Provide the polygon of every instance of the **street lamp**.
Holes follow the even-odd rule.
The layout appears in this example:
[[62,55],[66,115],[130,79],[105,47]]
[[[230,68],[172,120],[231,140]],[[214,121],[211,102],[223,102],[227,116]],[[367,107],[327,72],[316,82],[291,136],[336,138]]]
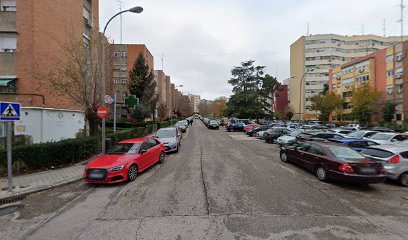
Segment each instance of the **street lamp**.
[[[302,84],[305,77],[307,73],[312,72],[315,70],[312,68],[307,68],[305,73],[303,75],[300,81],[300,90],[299,107],[299,113],[298,111],[299,116],[298,120],[300,124],[301,118],[301,112],[302,96],[302,88],[303,84]],[[290,78],[294,78],[297,76],[293,76]]]
[[[101,79],[102,83],[101,86],[102,94],[101,99],[102,105],[104,104],[105,90],[105,46],[103,40],[102,43],[102,54],[101,52],[102,58],[102,64],[101,68],[102,74],[101,72],[102,77]],[[110,22],[116,17],[126,12],[139,13],[143,12],[143,8],[139,6],[138,6],[122,11],[121,11],[116,14],[109,19],[105,26],[103,31],[103,35],[105,35],[106,30]],[[105,118],[102,118],[102,153],[106,153],[106,138],[105,134],[106,122]]]

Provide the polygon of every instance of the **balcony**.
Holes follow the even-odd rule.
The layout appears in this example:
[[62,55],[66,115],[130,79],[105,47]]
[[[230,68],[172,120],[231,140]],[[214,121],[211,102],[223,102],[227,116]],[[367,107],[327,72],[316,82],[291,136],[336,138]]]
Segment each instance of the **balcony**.
[[0,11],[0,32],[16,32],[16,12],[4,11]]
[[17,53],[15,52],[0,52],[0,75],[16,75],[16,69],[17,57]]

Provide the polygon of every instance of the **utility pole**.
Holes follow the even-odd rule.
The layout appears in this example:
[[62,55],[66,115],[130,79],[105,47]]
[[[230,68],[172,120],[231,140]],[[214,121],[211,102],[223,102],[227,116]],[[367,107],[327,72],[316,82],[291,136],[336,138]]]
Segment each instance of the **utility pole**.
[[162,51],[161,56],[161,61],[162,67],[162,71],[164,71],[164,54]]
[[383,19],[383,36],[386,37],[386,19]]
[[[122,13],[120,16],[120,44],[123,44],[123,18]],[[122,0],[117,0],[117,1],[119,5],[119,7],[120,13],[122,10],[123,3]]]
[[399,5],[401,13],[401,18],[396,22],[400,22],[401,24],[401,43],[403,42],[403,38],[404,30],[403,32],[404,22],[404,9],[405,7],[404,2],[405,1],[401,0],[401,4]]

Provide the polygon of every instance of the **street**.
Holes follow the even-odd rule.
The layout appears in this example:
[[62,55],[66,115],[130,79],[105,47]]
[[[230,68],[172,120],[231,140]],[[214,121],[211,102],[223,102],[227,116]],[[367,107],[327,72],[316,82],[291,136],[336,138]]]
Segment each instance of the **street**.
[[[20,219],[27,210],[23,208],[13,213],[0,215],[1,231],[0,239],[148,239],[408,239],[408,189],[391,182],[366,186],[334,183],[325,183],[318,181],[312,173],[292,164],[283,163],[279,159],[279,147],[247,136],[240,132],[227,132],[222,128],[218,130],[209,130],[197,119],[184,136],[179,153],[169,155],[163,165],[157,164],[143,173],[133,182],[114,185],[87,185],[81,182],[71,185],[77,189],[75,197],[61,203],[61,208],[41,213],[33,214],[24,221]],[[72,189],[65,187],[64,192],[58,194],[69,194]],[[39,222],[38,216],[46,216]]]

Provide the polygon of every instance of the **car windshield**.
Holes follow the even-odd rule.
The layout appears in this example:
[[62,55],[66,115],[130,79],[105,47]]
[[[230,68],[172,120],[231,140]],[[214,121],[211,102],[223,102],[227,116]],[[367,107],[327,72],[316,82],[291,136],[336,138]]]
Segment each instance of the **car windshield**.
[[375,135],[371,136],[371,139],[378,140],[390,140],[393,136],[394,135],[380,133],[376,133],[378,134],[373,134]]
[[157,136],[159,138],[171,138],[176,136],[176,131],[173,129],[160,129],[159,131],[158,129]]
[[185,123],[183,122],[178,122],[177,121],[176,126],[185,126]]
[[365,157],[356,151],[346,147],[339,147],[331,146],[330,145],[329,150],[335,157],[343,159],[364,159]]
[[211,120],[210,123],[211,124],[217,124],[219,123],[215,120]]
[[109,150],[107,154],[113,154],[117,155],[128,154],[135,154],[137,153],[140,146],[140,144],[136,143],[121,143],[116,145]]
[[357,132],[352,132],[348,134],[348,137],[360,138],[364,136],[365,133],[360,131],[355,131]]
[[294,137],[296,137],[302,133],[302,131],[294,131],[290,133],[289,136]]

